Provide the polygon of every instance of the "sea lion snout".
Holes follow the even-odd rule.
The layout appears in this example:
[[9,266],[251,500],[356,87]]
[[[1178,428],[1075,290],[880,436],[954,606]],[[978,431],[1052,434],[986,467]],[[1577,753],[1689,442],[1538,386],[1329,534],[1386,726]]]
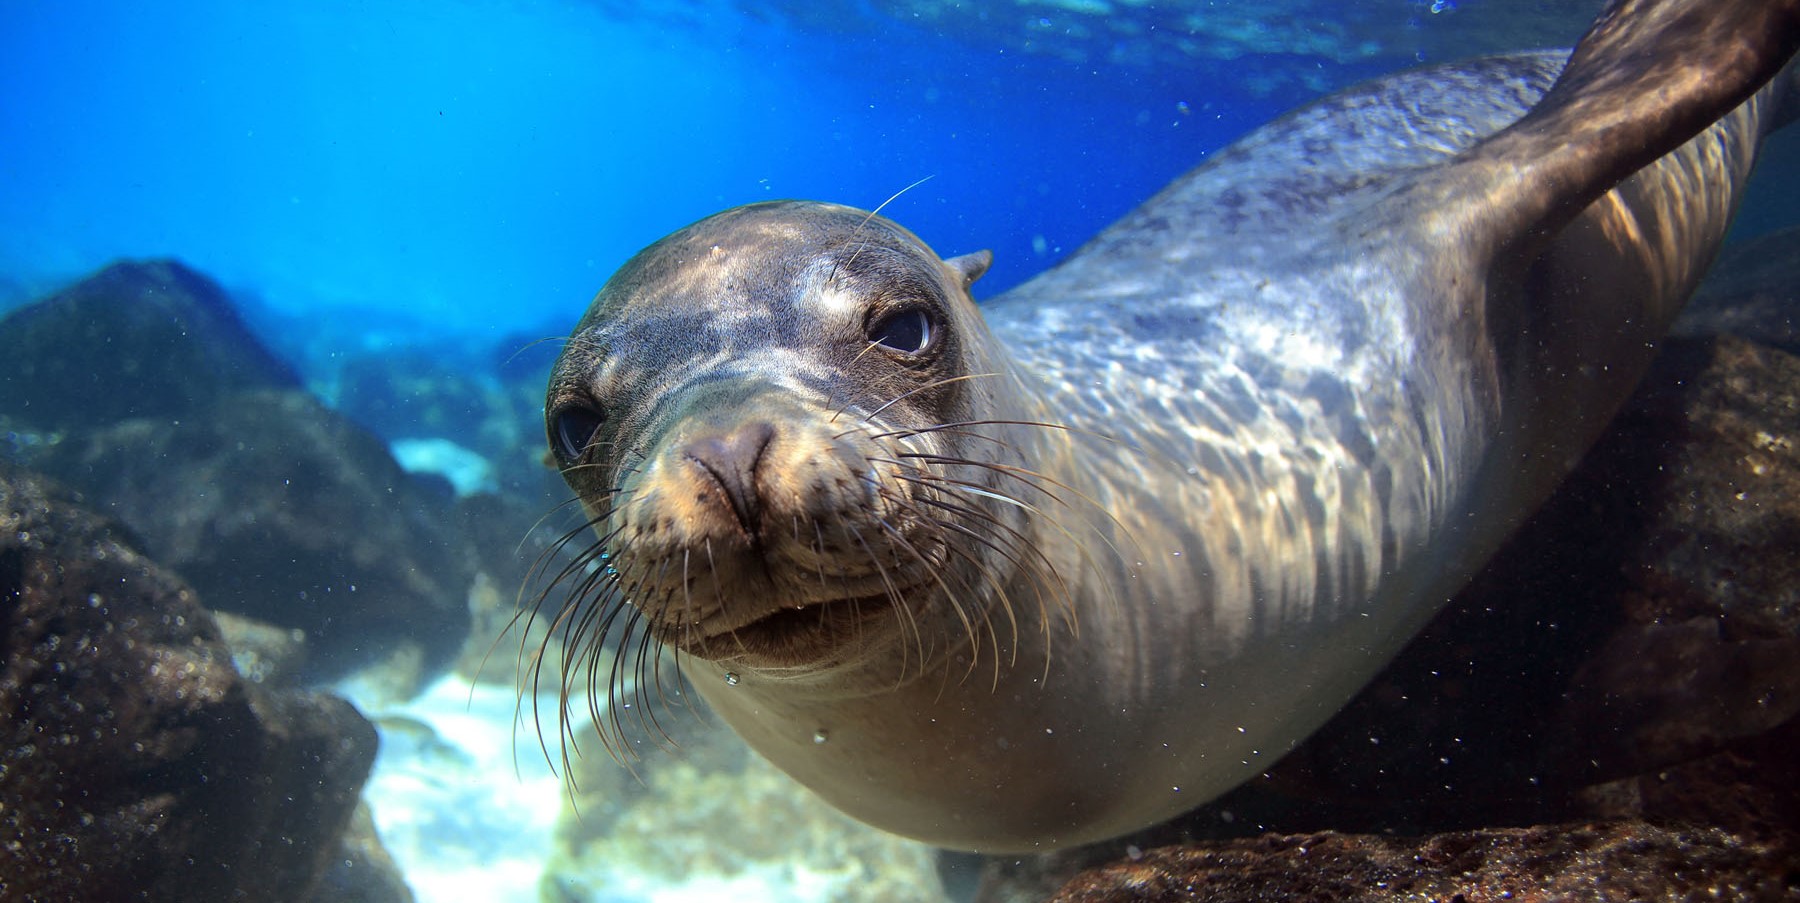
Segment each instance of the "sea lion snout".
[[678,453],[700,471],[701,480],[710,482],[712,489],[723,495],[744,532],[754,541],[762,529],[763,502],[758,487],[758,470],[765,452],[776,436],[776,426],[765,420],[755,420],[720,434],[710,434],[686,443]]
[[[767,646],[779,646],[784,662],[803,658],[805,647],[823,653],[835,642],[805,640],[808,634],[846,618],[872,630],[865,620],[888,609],[897,586],[917,585],[942,562],[941,543],[909,516],[908,484],[889,473],[896,455],[863,425],[832,420],[832,411],[773,389],[743,395],[708,392],[707,403],[666,424],[640,472],[624,484],[632,502],[619,506],[615,563],[624,576],[626,593],[658,635],[704,658],[741,657]],[[847,601],[851,610],[841,617],[822,613]]]

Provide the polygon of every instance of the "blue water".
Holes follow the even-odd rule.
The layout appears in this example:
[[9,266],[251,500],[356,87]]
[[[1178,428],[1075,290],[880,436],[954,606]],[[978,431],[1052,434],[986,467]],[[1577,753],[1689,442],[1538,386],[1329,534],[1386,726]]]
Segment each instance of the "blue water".
[[927,176],[887,209],[946,255],[991,247],[999,261],[981,288],[989,295],[1040,270],[1215,148],[1305,94],[1258,98],[1173,68],[1101,66],[977,45],[846,7],[843,29],[821,33],[715,8],[696,23],[667,14],[611,18],[592,5],[526,2],[112,3],[8,3],[0,33],[0,266],[23,295],[75,278],[116,257],[175,256],[285,313],[326,316],[375,309],[471,333],[563,332],[614,267],[658,235],[726,206],[779,196],[824,199],[871,207]]

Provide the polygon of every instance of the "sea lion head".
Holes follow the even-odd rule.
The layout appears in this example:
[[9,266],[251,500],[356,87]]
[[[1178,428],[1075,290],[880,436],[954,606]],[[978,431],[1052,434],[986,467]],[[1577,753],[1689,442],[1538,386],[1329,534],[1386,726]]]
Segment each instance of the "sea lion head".
[[1038,493],[1007,434],[1017,416],[997,403],[1007,366],[967,291],[992,260],[987,251],[943,261],[908,230],[866,211],[819,203],[769,202],[728,210],[676,232],[635,255],[603,287],[563,350],[550,380],[545,411],[551,453],[584,507],[596,539],[582,558],[588,569],[563,617],[587,601],[599,607],[581,641],[598,644],[607,630],[643,628],[654,643],[742,671],[762,669],[789,677],[907,661],[918,669],[968,643],[994,636],[994,609],[1010,604],[1020,572],[1038,568],[1022,519]]

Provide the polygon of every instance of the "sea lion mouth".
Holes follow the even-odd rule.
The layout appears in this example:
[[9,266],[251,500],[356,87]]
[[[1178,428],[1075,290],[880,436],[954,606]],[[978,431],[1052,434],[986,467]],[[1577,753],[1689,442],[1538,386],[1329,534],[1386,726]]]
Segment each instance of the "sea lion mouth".
[[896,598],[885,594],[814,602],[798,607],[784,607],[743,624],[701,631],[679,643],[685,653],[704,659],[770,666],[794,666],[841,658],[846,649],[884,630],[896,620]]

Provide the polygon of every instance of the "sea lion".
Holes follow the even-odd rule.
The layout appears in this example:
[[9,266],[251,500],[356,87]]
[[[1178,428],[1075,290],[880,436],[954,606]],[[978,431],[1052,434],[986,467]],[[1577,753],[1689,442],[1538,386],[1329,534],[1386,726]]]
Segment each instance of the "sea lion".
[[[990,262],[986,252],[942,260],[907,230],[871,213],[825,204],[779,201],[724,211],[660,240],[628,261],[601,290],[556,362],[545,403],[549,443],[596,536],[561,579],[575,588],[553,623],[574,650],[562,676],[565,700],[586,686],[604,731],[653,677],[655,652],[670,647],[711,707],[763,755],[842,810],[873,825],[941,846],[993,852],[1039,850],[1105,838],[1176,815],[1261,772],[1330,716],[1403,645],[1567,471],[1619,406],[1719,244],[1779,98],[1767,84],[1800,41],[1800,0],[1611,3],[1572,55],[1517,54],[1389,76],[1328,98],[1253,133],[1160,193],[1053,270],[977,308],[968,291]],[[609,635],[624,650],[607,672],[597,650]]]

